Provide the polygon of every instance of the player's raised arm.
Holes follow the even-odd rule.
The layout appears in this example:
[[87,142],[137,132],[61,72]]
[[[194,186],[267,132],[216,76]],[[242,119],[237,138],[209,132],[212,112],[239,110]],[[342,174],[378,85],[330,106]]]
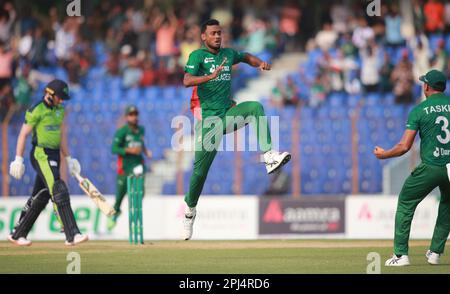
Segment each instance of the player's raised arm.
[[271,65],[268,63],[249,53],[245,53],[243,57],[242,62],[246,63],[253,67],[257,67],[262,71],[267,70],[271,70]]
[[402,138],[399,143],[396,144],[393,148],[389,150],[385,150],[377,145],[374,150],[374,155],[379,159],[384,159],[401,156],[406,153],[410,150],[414,142],[415,137],[418,131],[414,130],[407,129],[404,133]]

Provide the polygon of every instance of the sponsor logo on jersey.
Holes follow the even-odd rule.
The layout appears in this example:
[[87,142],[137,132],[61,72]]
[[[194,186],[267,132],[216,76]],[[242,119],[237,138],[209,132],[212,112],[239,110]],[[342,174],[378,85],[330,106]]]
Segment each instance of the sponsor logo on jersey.
[[204,59],[204,63],[206,64],[210,63],[214,63],[214,61],[215,61],[213,57],[207,57]]
[[60,127],[59,125],[47,125],[46,127],[45,125],[45,130],[48,131],[57,131],[61,128]]
[[449,156],[450,154],[450,150],[447,150],[443,148],[440,148],[436,147],[435,152],[434,150],[433,154],[435,157],[444,156]]
[[435,157],[439,157],[440,154],[439,149],[437,146],[435,150],[433,153],[433,154]]

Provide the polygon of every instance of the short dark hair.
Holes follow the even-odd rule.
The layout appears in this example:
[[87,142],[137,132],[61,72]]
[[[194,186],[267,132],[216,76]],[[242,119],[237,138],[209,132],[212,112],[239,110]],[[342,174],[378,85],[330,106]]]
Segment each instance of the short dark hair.
[[215,19],[210,19],[202,23],[201,27],[201,31],[202,35],[206,30],[208,25],[209,26],[220,25],[219,21]]

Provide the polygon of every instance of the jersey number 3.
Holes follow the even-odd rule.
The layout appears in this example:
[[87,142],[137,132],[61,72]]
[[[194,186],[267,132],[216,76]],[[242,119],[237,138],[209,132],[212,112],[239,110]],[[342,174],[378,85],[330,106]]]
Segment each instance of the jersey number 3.
[[442,144],[448,144],[450,141],[450,132],[448,128],[449,126],[449,122],[447,118],[443,116],[440,116],[436,118],[435,124],[441,124],[439,123],[443,122],[443,124],[441,128],[441,131],[445,133],[445,135],[443,138],[441,135],[437,136],[437,140]]

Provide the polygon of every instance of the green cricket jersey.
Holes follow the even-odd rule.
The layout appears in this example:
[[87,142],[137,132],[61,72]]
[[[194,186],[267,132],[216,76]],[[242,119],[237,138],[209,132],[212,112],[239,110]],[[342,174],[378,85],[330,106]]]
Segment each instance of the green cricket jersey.
[[33,107],[28,110],[25,115],[25,124],[29,125],[33,127],[32,145],[52,149],[59,149],[61,141],[61,127],[63,123],[65,113],[62,105],[54,106],[47,105],[45,101],[41,101]]
[[407,129],[419,131],[421,141],[420,151],[422,163],[437,166],[444,166],[450,162],[450,98],[440,93],[429,96],[425,101],[413,108],[409,115],[407,125]]
[[203,76],[211,74],[223,61],[226,57],[227,60],[222,71],[218,77],[198,86],[198,95],[200,102],[200,106],[202,110],[202,115],[205,117],[213,115],[220,116],[224,115],[226,111],[234,104],[231,93],[231,88],[232,66],[243,61],[245,53],[229,48],[221,48],[217,54],[212,54],[204,45],[203,47],[192,52],[185,67],[185,72],[195,76]]
[[142,154],[138,155],[128,154],[125,153],[126,148],[141,147],[144,153],[144,136],[145,130],[143,126],[138,126],[138,130],[135,132],[127,124],[117,130],[114,137],[112,145],[112,150],[113,154],[117,154],[118,158],[117,171],[119,175],[128,175],[132,173],[133,168],[139,165],[144,163],[144,159]]

